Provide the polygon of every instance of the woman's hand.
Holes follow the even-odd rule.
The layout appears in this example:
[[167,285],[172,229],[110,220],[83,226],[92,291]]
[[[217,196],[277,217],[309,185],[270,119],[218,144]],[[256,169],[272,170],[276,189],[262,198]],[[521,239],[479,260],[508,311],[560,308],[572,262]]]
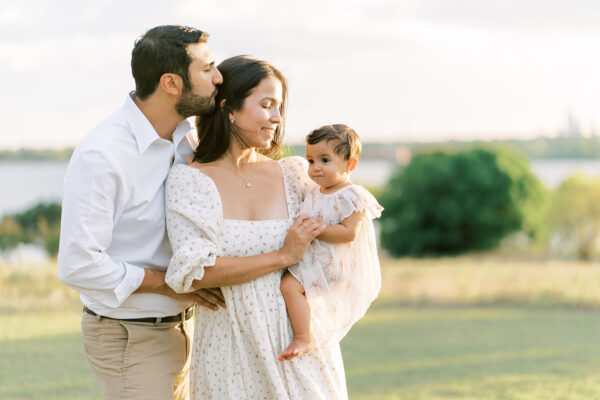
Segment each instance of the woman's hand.
[[279,251],[282,256],[286,266],[297,263],[302,257],[313,239],[315,238],[325,229],[326,225],[322,222],[316,219],[310,218],[305,215],[301,215],[297,217],[289,230],[282,249]]

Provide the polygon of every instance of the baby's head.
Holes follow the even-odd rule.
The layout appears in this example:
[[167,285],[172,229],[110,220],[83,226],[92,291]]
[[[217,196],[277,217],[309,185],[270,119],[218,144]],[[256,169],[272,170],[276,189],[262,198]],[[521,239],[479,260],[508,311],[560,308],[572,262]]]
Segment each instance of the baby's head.
[[356,132],[351,128],[346,125],[340,124],[322,126],[311,132],[306,138],[306,157],[309,163],[309,177],[323,188],[328,189],[334,189],[349,181],[349,173],[355,169],[361,155],[362,147],[360,140]]

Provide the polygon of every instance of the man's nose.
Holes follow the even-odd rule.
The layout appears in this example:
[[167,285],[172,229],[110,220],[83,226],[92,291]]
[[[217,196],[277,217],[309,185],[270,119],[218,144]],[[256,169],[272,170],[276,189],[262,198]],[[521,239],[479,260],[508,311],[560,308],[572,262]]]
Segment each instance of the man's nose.
[[223,80],[223,77],[220,71],[216,68],[215,69],[215,74],[214,72],[212,81],[214,85],[218,85],[222,84]]

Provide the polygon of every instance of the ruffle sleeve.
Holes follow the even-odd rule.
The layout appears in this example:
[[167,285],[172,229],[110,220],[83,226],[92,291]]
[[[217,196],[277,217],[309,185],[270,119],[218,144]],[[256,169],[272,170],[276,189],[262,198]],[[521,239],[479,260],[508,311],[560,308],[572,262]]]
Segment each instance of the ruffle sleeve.
[[337,192],[332,204],[340,221],[346,218],[355,212],[365,211],[364,217],[372,220],[380,217],[383,210],[383,208],[372,194],[362,186],[358,185],[353,185]]
[[222,211],[218,192],[211,179],[193,167],[182,165],[176,165],[171,171],[166,183],[166,221],[169,239],[173,250],[173,254],[168,267],[165,280],[167,284],[180,294],[194,291],[192,285],[194,280],[201,280],[204,275],[205,268],[215,265],[217,257],[222,254],[219,242],[219,235],[222,219]]
[[304,158],[297,156],[284,157],[278,161],[281,167],[286,188],[286,197],[290,213],[290,217],[294,218],[299,214],[301,205],[307,194],[316,184],[308,177],[308,163]]

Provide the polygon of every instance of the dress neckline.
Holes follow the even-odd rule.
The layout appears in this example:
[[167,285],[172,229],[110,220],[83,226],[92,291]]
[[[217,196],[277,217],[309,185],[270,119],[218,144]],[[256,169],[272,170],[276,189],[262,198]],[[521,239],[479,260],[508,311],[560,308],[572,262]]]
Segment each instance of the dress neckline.
[[222,199],[220,193],[216,184],[212,178],[197,168],[187,164],[178,164],[196,170],[199,174],[207,179],[210,183],[212,189],[216,194],[219,204],[220,216],[223,221],[232,222],[251,222],[255,223],[268,222],[277,222],[288,221],[292,219],[292,213],[290,208],[289,193],[288,186],[285,177],[286,170],[281,164],[281,160],[274,160],[279,167],[281,172],[281,178],[283,182],[285,199],[286,203],[286,207],[288,214],[288,218],[282,219],[281,218],[277,219],[250,220],[238,219],[224,218],[224,215]]

